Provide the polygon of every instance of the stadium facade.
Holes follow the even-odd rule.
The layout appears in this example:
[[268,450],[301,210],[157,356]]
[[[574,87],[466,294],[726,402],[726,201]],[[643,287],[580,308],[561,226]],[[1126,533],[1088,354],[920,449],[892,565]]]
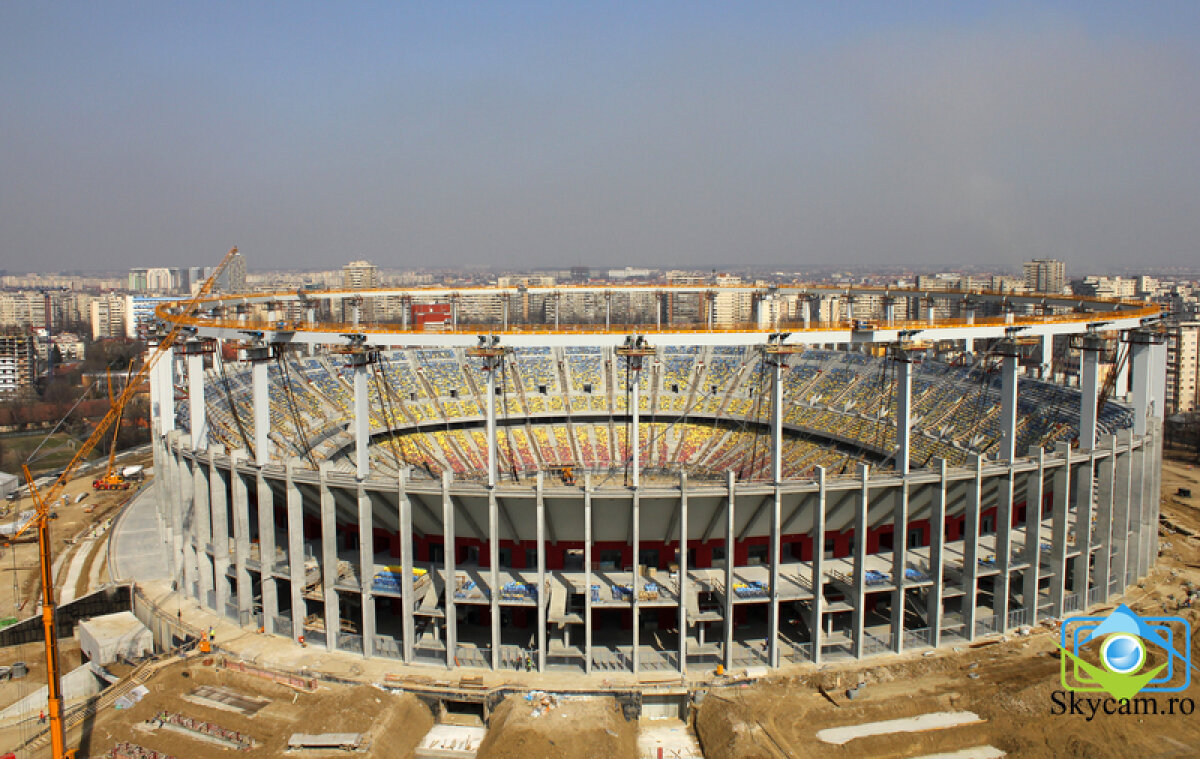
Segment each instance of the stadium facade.
[[[190,336],[154,369],[151,384],[157,480],[177,588],[244,626],[319,646],[421,664],[642,672],[814,662],[957,643],[1078,611],[1121,594],[1150,570],[1156,556],[1165,348],[1155,327],[1158,309],[1141,303],[994,294],[734,286],[758,305],[789,296],[803,304],[803,314],[772,306],[751,324],[721,323],[703,305],[715,287],[580,287],[599,303],[650,291],[658,318],[649,324],[575,323],[508,319],[508,299],[555,287],[224,295],[185,320]],[[501,324],[471,325],[452,317],[442,331],[358,322],[365,299],[455,303],[465,296],[503,300]],[[817,321],[827,298],[883,304],[867,318]],[[664,301],[700,298],[703,324],[662,319]],[[1077,380],[1061,382],[1054,344],[1079,355]],[[222,361],[219,342],[240,342],[239,361]],[[348,304],[351,323],[322,323],[319,313],[344,313]],[[925,318],[898,320],[892,303]]]

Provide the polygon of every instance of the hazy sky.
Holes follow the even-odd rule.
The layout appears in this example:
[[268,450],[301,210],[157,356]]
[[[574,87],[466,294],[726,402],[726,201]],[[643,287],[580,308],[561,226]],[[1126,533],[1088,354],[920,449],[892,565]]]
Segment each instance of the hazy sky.
[[1200,2],[1038,4],[949,2],[752,3],[337,3],[13,2],[0,3],[0,267],[8,270],[215,264],[230,245],[239,244],[251,267],[334,267],[361,257],[385,267],[472,265],[667,265],[990,264],[1007,268],[1036,255],[1065,258],[1071,269],[1200,262]]

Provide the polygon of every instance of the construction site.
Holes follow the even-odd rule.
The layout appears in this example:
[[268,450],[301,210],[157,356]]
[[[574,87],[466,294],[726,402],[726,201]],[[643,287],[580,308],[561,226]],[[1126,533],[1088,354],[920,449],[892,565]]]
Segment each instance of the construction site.
[[[662,351],[621,328],[580,327],[609,352],[577,353],[555,329],[501,331],[526,345],[507,365],[500,334],[430,337],[447,347],[379,355],[385,346],[418,338],[407,330],[360,331],[332,333],[328,325],[222,319],[244,296],[200,307],[235,248],[187,303],[159,307],[164,331],[69,465],[41,481],[25,470],[26,488],[7,513],[10,618],[0,637],[0,744],[14,757],[146,759],[247,755],[485,758],[614,757],[649,759],[834,756],[984,759],[1002,756],[1196,755],[1200,733],[1174,702],[1194,703],[1190,682],[1168,696],[1150,691],[1137,715],[1064,710],[1062,641],[1071,618],[1124,608],[1195,622],[1200,595],[1200,508],[1195,467],[1161,458],[1156,307],[1101,300],[1075,306],[1030,303],[1020,326],[1006,297],[973,301],[962,321],[894,319],[789,325],[826,348],[792,344],[778,326],[657,325]],[[1020,364],[1019,330],[1071,336],[1082,370],[1075,387]],[[118,430],[126,403],[149,386],[152,445],[87,464],[88,453]],[[531,378],[541,412],[517,389],[529,436],[497,436],[496,401]],[[922,331],[941,334],[971,356],[982,341],[978,370],[959,371],[910,338]],[[487,430],[469,439],[441,431],[414,443],[428,399],[429,415],[478,417]],[[640,411],[671,407],[686,415],[702,400],[714,417],[697,429],[652,421],[643,445]],[[248,371],[225,367],[216,343],[236,341]],[[388,393],[406,386],[405,366],[421,378],[395,408]],[[463,403],[454,387],[461,377],[477,396]],[[752,461],[732,467],[748,445]],[[333,426],[310,438],[322,418]]]
[[[1026,757],[1194,756],[1200,749],[1200,725],[1186,716],[1168,713],[1166,694],[1153,697],[1162,704],[1157,714],[1055,713],[1054,693],[1061,690],[1056,619],[1006,635],[993,635],[965,645],[854,662],[724,672],[693,672],[686,682],[659,677],[575,676],[508,671],[448,672],[443,668],[396,666],[339,653],[297,648],[284,640],[239,628],[196,605],[156,609],[155,597],[170,598],[169,587],[152,579],[135,593],[132,607],[148,621],[157,613],[181,639],[199,634],[177,649],[158,653],[103,666],[112,682],[83,697],[66,696],[66,738],[79,757],[200,758],[227,756],[343,756],[447,758],[595,757],[740,759],[744,757]],[[1120,600],[1139,613],[1174,614],[1200,625],[1200,621],[1200,499],[1200,469],[1170,459],[1164,463],[1159,559],[1152,573]],[[0,710],[8,707],[46,683],[37,642],[0,648]],[[75,590],[82,594],[116,580],[108,570],[128,563],[114,559],[108,530],[62,555],[58,575],[79,574]],[[51,756],[38,708],[0,722],[0,743],[22,758]],[[112,513],[99,504],[89,513],[65,511],[55,523],[63,543],[112,522]],[[36,590],[28,544],[16,544],[18,596]],[[61,668],[68,672],[86,663],[78,639],[62,639]],[[118,535],[136,524],[137,509],[116,523]],[[212,634],[210,652],[200,652],[197,640]],[[1200,687],[1194,684],[1174,697],[1196,697]],[[105,494],[117,509],[129,495]],[[1192,637],[1192,655],[1200,655],[1200,637]],[[23,663],[23,678],[12,679],[16,663]]]

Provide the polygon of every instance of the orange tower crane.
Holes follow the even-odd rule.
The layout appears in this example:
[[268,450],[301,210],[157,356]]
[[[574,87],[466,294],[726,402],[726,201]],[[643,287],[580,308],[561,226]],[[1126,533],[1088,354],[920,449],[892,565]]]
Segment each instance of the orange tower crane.
[[[55,620],[56,609],[50,529],[50,508],[81,463],[120,418],[124,410],[161,356],[171,347],[180,332],[183,319],[194,313],[200,301],[208,295],[217,279],[238,251],[233,246],[210,276],[179,312],[170,329],[149,354],[140,369],[126,385],[118,398],[55,481],[43,492],[39,493],[27,464],[22,468],[34,505],[34,516],[15,533],[13,540],[31,528],[37,531],[42,592],[42,613],[47,663],[48,695],[47,713],[53,759],[64,759],[74,756],[75,750],[66,748],[60,663]],[[111,474],[112,458],[110,453],[109,469]]]
[[[109,450],[109,454],[105,472],[94,480],[92,484],[94,489],[101,490],[125,490],[131,486],[122,474],[115,471],[115,459],[117,444],[124,408],[120,406],[117,410],[117,416],[113,426],[113,435]],[[108,387],[110,403],[110,408],[117,408],[116,400],[113,395],[111,377],[111,372],[108,372]],[[130,361],[125,381],[127,389],[130,381],[133,369],[133,362]]]

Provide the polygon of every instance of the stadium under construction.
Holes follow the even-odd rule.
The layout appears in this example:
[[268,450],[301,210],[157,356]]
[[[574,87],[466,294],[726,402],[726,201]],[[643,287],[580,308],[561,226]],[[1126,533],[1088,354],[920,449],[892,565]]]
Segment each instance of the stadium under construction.
[[[1156,307],[1136,302],[994,293],[700,285],[449,288],[227,295],[209,298],[198,315],[181,317],[178,303],[159,306],[161,320],[183,320],[188,334],[151,373],[152,422],[159,502],[177,588],[245,627],[338,651],[438,666],[647,673],[825,661],[958,643],[1103,604],[1146,575],[1155,560],[1165,363]],[[585,295],[603,306],[603,318],[572,322],[556,308],[510,318],[510,304],[538,293],[548,301]],[[734,289],[754,304],[753,323],[725,323],[707,303]],[[409,304],[445,303],[448,319],[436,330],[408,322]],[[498,318],[478,325],[459,318],[459,302],[495,298]],[[636,293],[652,304],[651,316],[630,325],[614,307]],[[385,298],[407,304],[397,324],[373,323],[371,304]],[[700,304],[685,324],[668,305],[688,298]]]

